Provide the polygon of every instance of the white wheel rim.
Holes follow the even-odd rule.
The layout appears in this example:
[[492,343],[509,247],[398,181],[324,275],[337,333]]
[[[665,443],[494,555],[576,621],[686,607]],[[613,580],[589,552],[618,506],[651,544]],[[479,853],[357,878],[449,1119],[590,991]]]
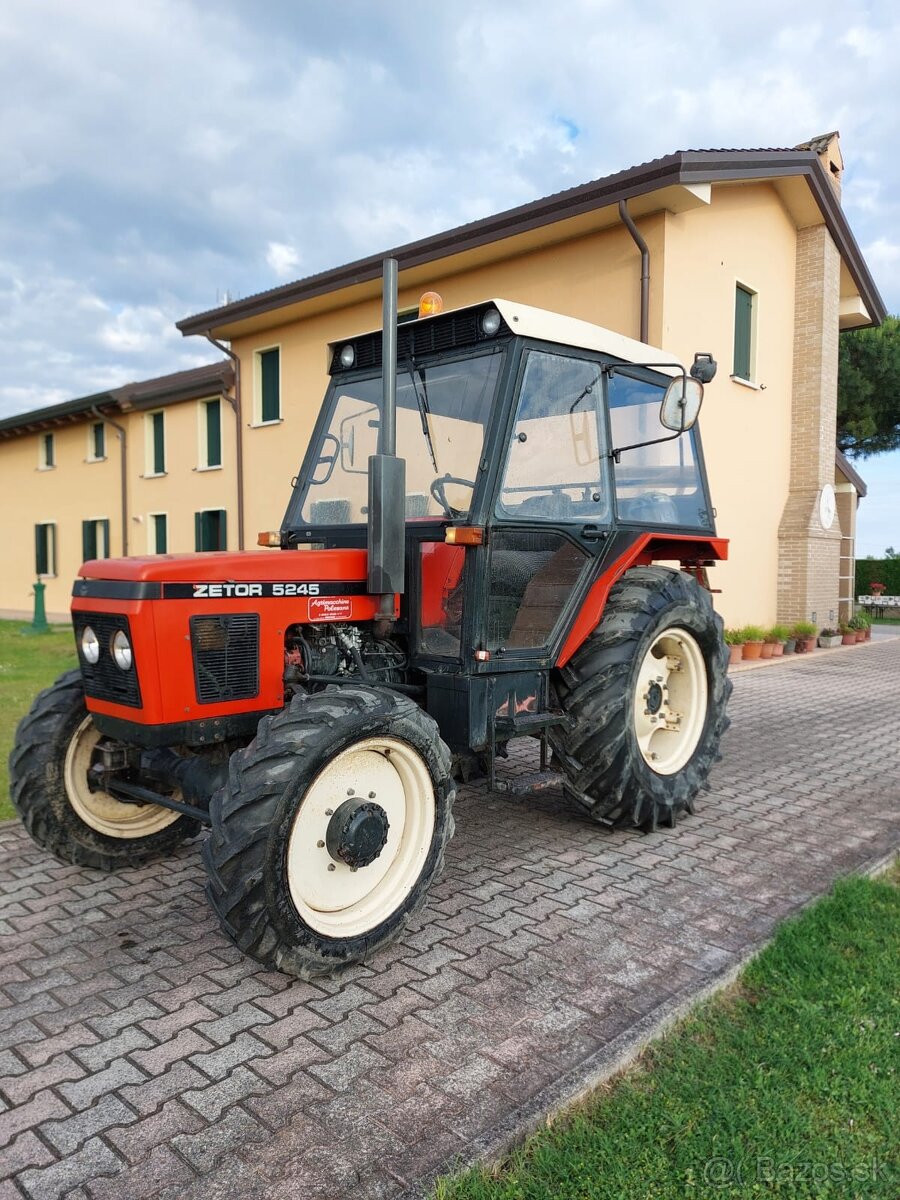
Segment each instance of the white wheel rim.
[[702,735],[706,719],[708,698],[707,672],[703,654],[695,638],[684,629],[672,627],[656,636],[642,660],[636,682],[633,717],[634,729],[640,753],[649,767],[659,775],[671,775],[682,769],[694,753]]
[[83,822],[96,831],[110,837],[125,839],[145,837],[164,829],[179,818],[179,813],[153,804],[137,805],[122,803],[103,791],[92,792],[89,787],[87,774],[91,764],[93,752],[102,736],[94,725],[91,717],[87,716],[78,727],[70,741],[64,762],[64,780],[67,796],[72,808]]
[[[287,880],[291,898],[301,919],[320,935],[351,938],[374,929],[401,906],[419,879],[427,859],[435,827],[435,795],[430,773],[422,757],[408,744],[385,736],[362,740],[336,756],[310,784],[294,817],[287,848]],[[324,841],[331,816],[345,800],[355,797],[379,805],[387,815],[388,831],[383,851],[370,863],[355,870],[330,856]]]

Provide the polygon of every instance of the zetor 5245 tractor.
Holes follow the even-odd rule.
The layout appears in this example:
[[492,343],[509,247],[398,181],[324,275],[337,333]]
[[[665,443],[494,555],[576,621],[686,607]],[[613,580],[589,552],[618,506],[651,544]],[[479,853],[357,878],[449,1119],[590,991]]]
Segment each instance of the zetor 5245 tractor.
[[726,556],[727,543],[716,536],[696,420],[703,388],[716,369],[710,355],[697,355],[690,376],[658,350],[578,320],[499,300],[396,324],[396,262],[386,261],[384,330],[332,346],[329,387],[279,532],[260,536],[266,551],[89,561],[74,586],[72,610],[80,666],[40,695],[20,725],[10,762],[13,800],[33,839],[66,861],[108,871],[146,861],[211,825],[202,851],[210,903],[235,944],[268,966],[308,979],[364,960],[398,935],[440,872],[453,825],[454,778],[484,771],[493,786],[495,761],[514,737],[540,740],[540,784],[551,776],[598,822],[649,829],[674,822],[705,784],[727,721],[726,651],[706,580],[706,567]]

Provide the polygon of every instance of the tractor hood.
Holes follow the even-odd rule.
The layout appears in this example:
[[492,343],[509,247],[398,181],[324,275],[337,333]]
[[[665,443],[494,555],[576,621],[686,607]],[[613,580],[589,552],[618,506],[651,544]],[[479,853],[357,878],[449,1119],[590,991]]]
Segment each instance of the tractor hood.
[[[79,573],[82,580],[126,581],[137,583],[204,583],[304,581],[358,582],[367,579],[367,551],[360,549],[236,552],[212,552],[91,560],[83,564]],[[88,588],[79,589],[79,581],[75,582],[72,595],[87,594]]]

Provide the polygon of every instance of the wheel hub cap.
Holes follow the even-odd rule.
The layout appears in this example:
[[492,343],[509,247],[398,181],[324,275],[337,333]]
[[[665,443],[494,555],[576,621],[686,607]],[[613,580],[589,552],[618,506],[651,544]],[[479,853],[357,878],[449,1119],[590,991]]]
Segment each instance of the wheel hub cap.
[[663,702],[663,693],[662,689],[658,683],[652,682],[649,688],[646,697],[646,706],[650,714],[655,714],[659,712]]
[[367,866],[378,858],[386,844],[390,826],[385,810],[375,802],[350,799],[341,804],[331,817],[326,832],[326,846],[330,856],[355,870]]

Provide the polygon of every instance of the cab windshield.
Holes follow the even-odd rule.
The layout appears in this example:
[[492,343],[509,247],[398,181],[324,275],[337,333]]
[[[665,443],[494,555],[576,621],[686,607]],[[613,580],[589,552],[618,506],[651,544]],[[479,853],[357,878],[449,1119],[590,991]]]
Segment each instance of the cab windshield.
[[[485,427],[495,398],[503,353],[493,348],[489,352],[465,358],[430,363],[401,357],[397,366],[397,455],[406,460],[406,518],[435,518],[469,513],[483,447]],[[304,479],[298,482],[293,516],[304,524],[333,526],[365,523],[368,500],[368,459],[378,452],[383,383],[380,373],[350,381],[334,379],[326,399],[328,415],[325,431],[320,433]]]

